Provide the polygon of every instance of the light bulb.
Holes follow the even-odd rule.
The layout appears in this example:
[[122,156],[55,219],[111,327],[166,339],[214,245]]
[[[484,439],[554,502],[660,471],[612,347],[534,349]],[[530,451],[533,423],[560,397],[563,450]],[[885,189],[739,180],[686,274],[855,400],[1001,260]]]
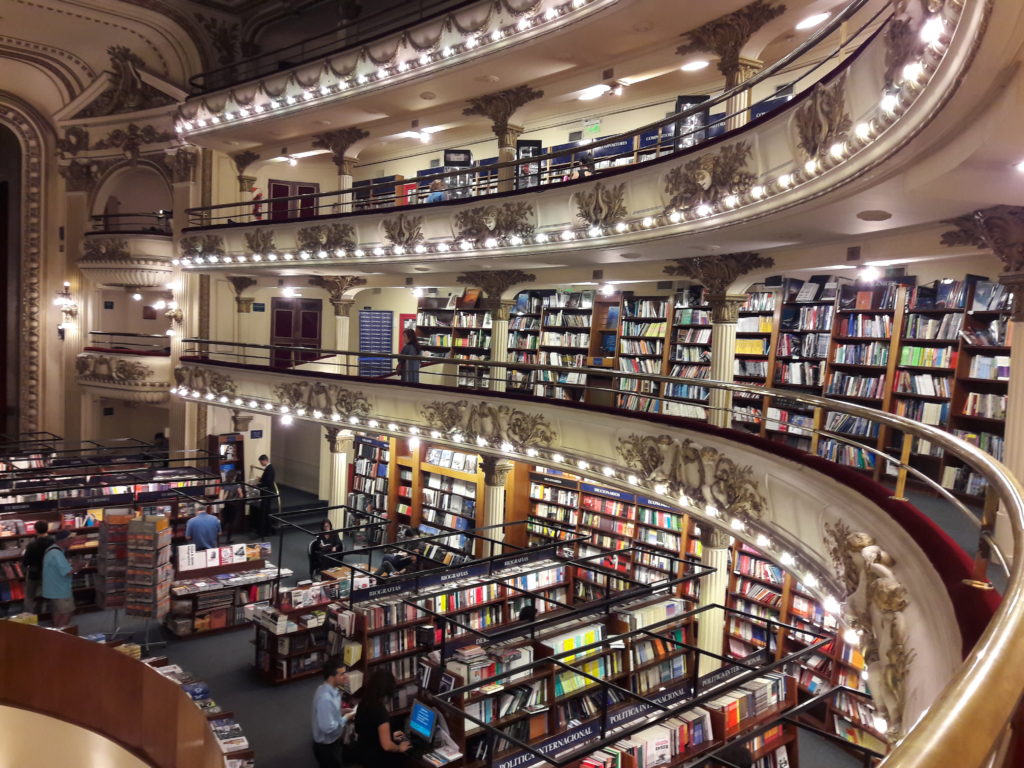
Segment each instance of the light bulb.
[[556,453],[551,456],[552,461],[559,463],[564,463],[565,459],[563,455],[559,453]]
[[833,615],[838,615],[841,610],[841,606],[837,599],[833,596],[829,595],[823,599],[823,607],[826,612]]
[[792,176],[789,174],[782,174],[778,180],[779,186],[783,188],[788,188],[792,183]]
[[860,642],[860,635],[854,628],[847,628],[843,633],[843,640],[846,644],[857,647]]
[[682,217],[679,211],[674,210],[669,216],[670,221],[673,223],[679,223]]
[[447,253],[450,249],[450,245],[445,242],[441,242],[436,245],[437,251],[441,253]]
[[651,228],[654,224],[654,220],[652,217],[648,216],[643,218],[641,223],[644,228]]
[[538,450],[532,447],[526,449],[526,455],[532,458],[536,458],[539,454]]
[[392,432],[398,431],[398,427],[396,423],[391,422],[387,425],[387,429]]
[[924,68],[920,62],[914,61],[904,66],[902,71],[903,77],[906,80],[914,82],[918,81],[924,73]]
[[763,534],[758,534],[756,541],[757,546],[763,548],[770,547],[771,541],[768,537]]
[[815,159],[811,159],[806,161],[804,165],[804,169],[807,174],[813,174],[817,171],[818,167],[817,161]]
[[656,494],[662,495],[666,494],[668,490],[668,486],[663,483],[659,483],[654,486],[654,490]]
[[745,525],[744,521],[738,518],[733,518],[730,522],[731,528],[738,531],[742,531],[745,529]]
[[803,581],[804,585],[809,588],[813,588],[817,586],[819,582],[817,578],[814,574],[809,573],[805,575]]
[[944,30],[944,21],[941,16],[934,15],[929,17],[922,27],[920,33],[920,38],[924,43],[929,44],[937,42],[940,38]]
[[631,485],[639,485],[639,479],[636,475],[630,474],[627,478],[627,482]]
[[620,221],[615,224],[615,230],[617,233],[621,233],[625,232],[628,228],[628,223]]
[[574,232],[571,230],[564,230],[560,236],[563,241],[567,242],[573,240],[575,236]]
[[611,477],[615,475],[615,471],[613,468],[605,466],[602,470],[603,475],[607,477]]
[[705,204],[701,204],[703,205],[698,205],[695,211],[698,216],[704,217],[710,215],[712,212],[712,208]]
[[899,100],[895,93],[886,93],[880,101],[880,108],[888,114],[892,114],[898,106]]
[[577,461],[578,469],[585,470],[589,468],[589,464],[587,461],[581,459]]
[[510,453],[514,451],[514,445],[507,441],[503,441],[500,446],[501,450],[506,453]]
[[729,194],[722,200],[727,208],[733,208],[737,206],[739,202],[738,196],[734,194]]
[[280,423],[285,426],[290,426],[293,422],[293,417],[290,415],[283,415],[280,419]]
[[837,160],[841,159],[845,154],[847,150],[845,142],[836,142],[830,147],[829,152],[831,157]]
[[141,301],[142,297],[141,293],[135,292],[137,293],[133,293],[131,297],[133,301]]
[[548,234],[541,232],[535,235],[535,239],[538,244],[542,244],[548,242]]
[[762,185],[756,185],[751,188],[751,195],[755,200],[759,200],[764,196],[765,190]]
[[794,557],[788,552],[783,552],[780,556],[780,562],[785,566],[793,566],[796,562]]

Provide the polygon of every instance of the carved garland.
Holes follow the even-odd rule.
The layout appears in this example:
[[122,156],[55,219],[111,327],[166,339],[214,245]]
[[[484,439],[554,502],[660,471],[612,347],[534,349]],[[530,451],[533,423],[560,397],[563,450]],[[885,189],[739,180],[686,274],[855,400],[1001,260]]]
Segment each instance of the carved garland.
[[838,579],[846,590],[844,612],[847,623],[861,634],[861,653],[866,661],[868,679],[875,707],[887,722],[887,737],[893,742],[902,736],[908,679],[915,653],[909,646],[909,635],[906,628],[904,611],[909,603],[906,588],[895,576],[893,558],[875,542],[870,533],[854,532],[842,521],[833,524],[825,524],[826,542]]
[[39,430],[41,379],[41,268],[42,252],[41,229],[45,220],[42,207],[43,149],[45,145],[40,126],[47,124],[32,112],[31,108],[20,104],[0,103],[0,124],[6,125],[18,138],[23,156],[22,171],[22,195],[20,279],[20,300],[21,306],[18,330],[20,338],[19,359],[19,410],[18,429],[24,433]]
[[381,223],[386,237],[392,244],[409,248],[422,241],[424,237],[422,229],[423,216],[407,216],[403,213],[397,216],[385,218]]
[[195,236],[183,237],[179,242],[180,253],[183,257],[192,258],[203,255],[212,255],[223,256],[225,252],[224,240],[221,236],[215,235],[205,235],[201,237]]
[[[130,383],[144,386],[148,385],[145,380],[153,376],[155,371],[139,361],[114,358],[104,355],[83,355],[76,358],[75,365],[78,376],[102,382],[123,384]],[[165,382],[153,382],[157,386],[165,385]]]
[[122,149],[125,155],[133,163],[137,162],[141,152],[142,145],[149,144],[170,142],[175,138],[175,134],[168,132],[160,132],[152,124],[141,127],[134,123],[130,123],[126,129],[116,129],[110,132],[106,138],[95,143],[94,148],[98,150],[116,148]]
[[89,238],[84,241],[83,248],[83,255],[80,261],[88,262],[131,261],[131,254],[127,241],[121,238]]
[[299,229],[297,233],[297,249],[313,255],[321,251],[331,252],[339,250],[354,249],[356,244],[355,237],[355,231],[352,225],[347,223],[337,223],[328,225],[317,225]]
[[699,446],[690,439],[679,441],[667,435],[654,436],[634,434],[618,440],[617,450],[624,463],[649,482],[666,485],[668,494],[672,496],[686,495],[697,505],[713,506],[726,516],[737,517],[745,521],[763,519],[767,511],[767,504],[751,466],[743,467],[715,448]]
[[815,84],[810,96],[794,113],[794,121],[798,138],[798,145],[808,158],[821,158],[827,153],[831,146],[845,139],[852,125],[852,121],[846,109],[846,74],[844,73],[827,85],[821,83]]
[[245,233],[246,248],[253,254],[266,255],[276,250],[273,230],[265,230],[261,229]]
[[506,441],[517,447],[550,446],[556,436],[554,429],[543,416],[513,408],[507,405],[496,405],[486,402],[470,403],[465,400],[455,401],[435,401],[424,404],[420,409],[427,426],[450,435],[461,434],[470,442],[482,438],[495,448]]

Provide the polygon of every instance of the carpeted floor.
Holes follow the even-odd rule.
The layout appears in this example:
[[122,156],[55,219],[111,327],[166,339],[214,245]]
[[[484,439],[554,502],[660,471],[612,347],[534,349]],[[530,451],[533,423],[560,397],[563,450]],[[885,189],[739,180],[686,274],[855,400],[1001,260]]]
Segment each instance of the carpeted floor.
[[[258,768],[312,768],[316,765],[310,747],[310,712],[313,693],[319,682],[315,677],[279,686],[269,686],[253,670],[254,653],[251,628],[191,639],[179,639],[154,624],[150,629],[150,639],[166,641],[165,648],[154,647],[153,654],[164,653],[173,662],[208,683],[214,698],[241,723],[255,753]],[[798,744],[800,763],[804,768],[854,768],[861,763],[831,742],[801,729]],[[968,552],[973,552],[977,542],[977,530],[957,512],[940,500],[916,493],[911,500],[937,522]],[[309,539],[303,532],[290,529],[285,531],[282,550],[278,551],[278,535],[273,536],[274,559],[295,572],[286,584],[308,577],[307,550]],[[75,617],[82,633],[111,632],[115,626],[112,612],[95,612]],[[316,496],[282,487],[282,505],[285,510],[308,508],[317,504]],[[121,629],[141,642],[146,636],[146,625],[138,620],[122,619]],[[323,518],[322,512],[301,517],[311,529]]]

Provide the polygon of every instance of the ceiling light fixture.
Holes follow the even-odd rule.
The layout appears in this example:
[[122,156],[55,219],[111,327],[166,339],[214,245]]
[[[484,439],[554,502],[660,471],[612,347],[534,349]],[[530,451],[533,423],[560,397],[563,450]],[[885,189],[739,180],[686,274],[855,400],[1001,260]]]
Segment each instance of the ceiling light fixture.
[[819,13],[807,17],[795,25],[795,29],[800,30],[806,30],[818,26],[830,17],[830,13]]
[[605,84],[599,84],[583,89],[577,99],[579,100],[587,101],[596,99],[612,90],[612,86]]
[[684,64],[680,67],[681,71],[688,72],[695,72],[707,68],[709,65],[709,61],[701,59],[702,60],[695,60]]

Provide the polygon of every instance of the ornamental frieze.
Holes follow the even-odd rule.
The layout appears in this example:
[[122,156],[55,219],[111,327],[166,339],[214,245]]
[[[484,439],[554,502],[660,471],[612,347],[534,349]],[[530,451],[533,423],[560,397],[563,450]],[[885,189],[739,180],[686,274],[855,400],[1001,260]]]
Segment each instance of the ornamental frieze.
[[274,398],[281,404],[295,410],[304,409],[319,418],[316,414],[327,415],[337,412],[344,420],[353,417],[361,418],[369,416],[371,409],[370,402],[362,392],[350,390],[339,385],[316,382],[289,382],[276,385],[273,391]]
[[848,113],[846,103],[846,74],[844,73],[828,84],[818,83],[813,87],[809,96],[794,114],[794,123],[798,140],[798,145],[808,158],[814,159],[822,156],[835,144],[845,140],[852,126],[852,121]]
[[905,709],[908,679],[915,653],[910,647],[904,612],[909,602],[906,588],[895,575],[895,560],[866,532],[854,532],[841,520],[833,525],[825,523],[826,542],[838,579],[845,589],[844,617],[848,625],[858,632],[874,706],[887,723],[887,737],[893,742],[903,735],[903,714]]
[[83,255],[79,262],[97,262],[130,261],[132,257],[127,241],[121,238],[95,238],[91,237],[85,239],[83,245]]
[[201,396],[211,392],[215,396],[236,394],[236,384],[230,377],[219,372],[195,366],[181,366],[174,369],[175,384],[180,388],[184,388],[199,392]]
[[715,205],[729,195],[742,195],[752,187],[757,176],[746,168],[752,153],[751,145],[743,140],[724,146],[716,152],[706,152],[669,171],[665,180],[665,193],[670,198],[665,210],[694,208],[700,205]]
[[768,506],[752,467],[739,465],[734,460],[712,447],[701,447],[689,439],[678,440],[667,435],[654,436],[634,434],[618,440],[617,450],[623,462],[645,480],[655,484],[665,484],[669,495],[676,496],[685,495],[698,506],[712,506],[725,516],[737,517],[743,520],[761,520],[766,516]]
[[517,447],[550,446],[557,435],[549,422],[541,415],[513,408],[507,405],[496,405],[486,402],[469,402],[465,400],[455,401],[435,401],[424,404],[420,410],[427,425],[449,435],[460,434],[469,441],[475,441],[480,438],[495,446],[507,442]]
[[422,241],[424,237],[422,229],[423,216],[408,216],[404,213],[397,216],[385,218],[381,225],[387,239],[394,245],[408,248]]
[[273,230],[259,229],[245,233],[245,240],[248,251],[253,254],[266,255],[275,251],[274,234]]
[[339,250],[350,250],[356,247],[355,231],[352,225],[347,223],[336,223],[327,225],[316,225],[299,229],[296,235],[297,241],[296,246],[297,250],[307,252],[313,255],[320,251],[333,252]]
[[[132,360],[110,357],[106,355],[78,355],[75,360],[76,373],[80,377],[99,382],[146,385],[146,380],[155,374],[154,370],[138,360]],[[163,381],[156,384],[164,385]]]
[[225,252],[224,238],[218,235],[205,235],[203,236],[192,236],[184,237],[179,240],[179,247],[182,257],[191,258],[206,255],[224,256]]

